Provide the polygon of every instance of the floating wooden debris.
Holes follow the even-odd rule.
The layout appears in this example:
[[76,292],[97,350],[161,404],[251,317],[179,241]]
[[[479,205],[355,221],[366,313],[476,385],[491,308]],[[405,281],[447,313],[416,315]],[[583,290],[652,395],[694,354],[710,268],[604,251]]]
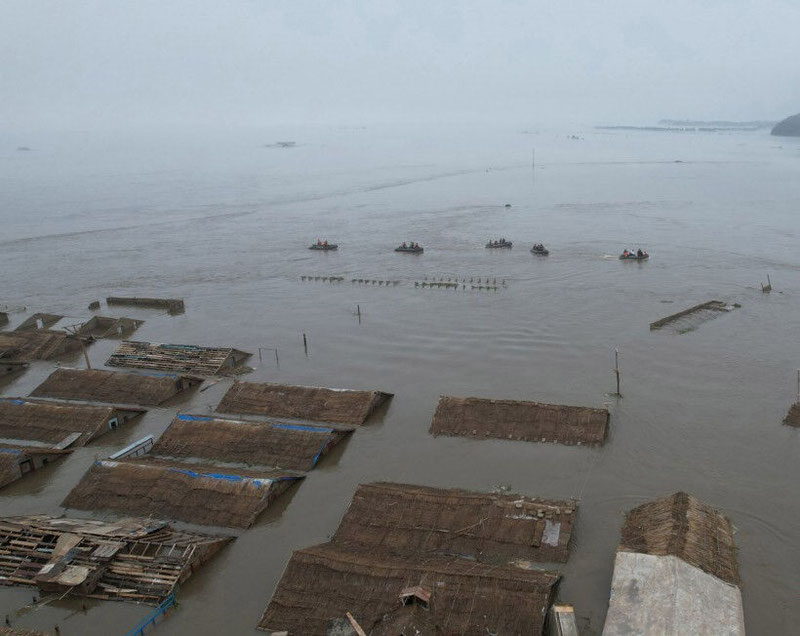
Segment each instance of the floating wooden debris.
[[685,493],[676,494],[647,503],[629,512],[622,530],[622,539],[616,556],[609,607],[603,634],[613,636],[635,633],[684,634],[744,634],[744,625],[740,584],[733,528],[729,520],[716,510]]
[[[523,519],[508,519],[534,512],[525,504],[505,509],[510,500],[477,494],[470,500],[467,493],[393,484],[361,486],[332,542],[294,552],[258,627],[270,632],[307,633],[352,633],[356,625],[371,635],[422,634],[540,634],[559,579],[559,574],[503,562],[509,553],[529,555],[528,544],[537,540],[536,521],[527,521],[527,536],[519,532]],[[380,520],[382,511],[390,516]],[[502,545],[507,540],[514,548]],[[369,508],[375,502],[379,510]]]
[[216,416],[212,417],[200,415],[178,414],[150,452],[155,455],[183,458],[192,458],[305,471],[313,469],[321,457],[353,431],[355,427],[341,426],[334,427],[312,426],[276,421],[248,421]]
[[603,445],[607,434],[609,414],[607,409],[549,404],[528,401],[498,400],[441,396],[429,430],[434,435],[447,435],[575,444]]
[[243,370],[242,363],[250,357],[250,353],[231,348],[207,347],[191,345],[151,343],[147,342],[123,341],[105,364],[112,366],[152,369],[207,376],[216,375],[229,375],[239,373]]
[[650,324],[650,330],[656,330],[668,326],[682,334],[697,328],[702,323],[717,317],[722,313],[727,313],[740,306],[738,305],[729,305],[722,301],[716,300],[712,300],[689,308],[661,319]]
[[110,510],[122,513],[172,519],[205,525],[248,528],[276,497],[305,475],[292,471],[224,467],[145,455],[141,457],[116,461],[104,460],[96,462],[62,503],[65,507],[86,510]]
[[117,305],[122,305],[165,309],[171,314],[177,314],[184,313],[185,308],[183,299],[132,297],[108,297],[106,300],[108,306]]
[[222,399],[216,410],[224,413],[262,415],[272,417],[281,417],[305,420],[341,423],[355,425],[362,425],[376,408],[391,398],[392,394],[376,391],[366,391],[263,383],[235,382]]
[[33,516],[0,518],[0,584],[34,586],[47,593],[156,604],[165,599],[179,583],[183,582],[203,563],[233,538],[174,530],[165,523],[147,519],[125,519],[112,523],[37,515]]
[[52,398],[121,404],[159,405],[182,391],[202,383],[203,379],[197,376],[163,373],[139,373],[92,369],[82,370],[78,369],[58,368],[46,380],[32,391],[31,396]]
[[18,326],[14,331],[39,330],[44,330],[48,329],[60,321],[65,316],[56,314],[42,313],[35,313],[29,317]]
[[479,560],[487,557],[542,562],[566,562],[576,509],[575,501],[545,501],[519,495],[482,493],[390,483],[360,485],[333,538],[334,542],[370,552],[384,551],[401,556],[430,553],[473,556]]
[[[275,593],[258,625],[261,630],[294,634],[326,634],[338,617],[345,618],[348,611],[361,626],[368,626],[369,634],[419,633],[408,629],[408,621],[423,620],[428,624],[425,634],[542,634],[546,612],[552,601],[559,576],[553,572],[523,569],[508,565],[490,565],[467,560],[433,556],[416,559],[346,551],[335,544],[325,544],[294,552]],[[421,587],[428,602],[418,606],[418,596],[404,597],[403,593],[411,586]]]
[[99,310],[101,306],[100,301],[96,300],[89,303],[88,308],[90,310]]
[[27,440],[56,446],[66,439],[76,435],[70,445],[82,446],[105,433],[116,428],[147,411],[141,408],[92,405],[69,402],[58,402],[17,398],[0,398],[0,438],[13,441]]
[[78,335],[96,338],[110,338],[126,336],[136,330],[145,321],[129,318],[121,317],[117,318],[113,317],[94,316],[77,330]]
[[49,360],[65,354],[81,351],[81,342],[73,336],[62,331],[40,330],[26,331],[0,332],[0,359],[4,361],[8,360],[20,362],[28,362],[36,360]]
[[48,464],[70,453],[72,450],[42,446],[29,446],[0,443],[0,487],[3,487]]
[[345,281],[344,277],[338,276],[315,276],[303,275],[301,277],[301,281],[308,282],[319,282],[336,283]]

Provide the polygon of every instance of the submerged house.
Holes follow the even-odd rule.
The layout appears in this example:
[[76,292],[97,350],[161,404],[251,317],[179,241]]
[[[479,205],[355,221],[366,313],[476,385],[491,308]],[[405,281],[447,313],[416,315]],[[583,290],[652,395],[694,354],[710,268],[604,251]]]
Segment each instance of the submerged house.
[[79,369],[59,368],[32,391],[31,396],[62,399],[123,404],[159,405],[183,391],[203,383],[202,377],[181,374],[148,372],[142,373],[105,370],[99,369]]
[[729,520],[719,512],[690,495],[680,492],[645,504],[629,511],[622,529],[622,537],[616,556],[608,612],[603,632],[605,636],[626,636],[634,634],[712,634],[741,635],[745,634],[740,583],[733,528]]
[[0,561],[0,584],[35,586],[44,594],[68,595],[156,604],[162,601],[200,566],[233,538],[214,536],[176,530],[164,523],[146,519],[124,519],[113,523],[90,520],[37,516],[0,518],[0,543],[3,547],[3,557]]
[[21,441],[27,446],[36,443],[64,448],[68,446],[82,446],[101,435],[122,425],[146,412],[140,408],[95,405],[16,398],[0,398],[0,439],[14,443]]
[[366,391],[263,383],[235,382],[223,397],[216,410],[223,413],[259,415],[273,417],[339,423],[359,426],[364,424],[374,410],[391,398],[392,394],[376,391]]
[[64,316],[55,314],[45,313],[34,313],[24,321],[20,325],[16,327],[15,331],[38,330],[44,330],[49,329],[65,317]]
[[39,469],[71,452],[71,450],[49,447],[14,445],[0,442],[0,487],[3,487],[17,480],[34,471]]
[[106,365],[156,370],[204,376],[239,374],[243,369],[242,364],[250,357],[250,353],[231,348],[207,347],[192,345],[168,344],[128,341],[123,341],[109,359]]
[[609,416],[607,409],[549,404],[527,401],[503,400],[442,396],[435,411],[430,429],[431,434],[530,441],[535,442],[553,442],[572,445],[602,445],[607,437]]
[[81,342],[75,337],[62,331],[48,330],[31,330],[4,332],[0,332],[0,361],[7,361],[28,362],[36,360],[50,360],[63,355],[80,351],[82,347]]
[[128,335],[140,327],[145,321],[123,317],[112,317],[94,316],[82,325],[78,330],[79,335],[96,339],[103,338],[119,338]]
[[331,542],[294,552],[258,627],[266,632],[296,634],[368,634],[372,636],[475,634],[541,634],[559,581],[559,573],[533,568],[532,561],[566,560],[575,507],[574,501],[548,502],[515,495],[496,495],[386,483],[361,485]]

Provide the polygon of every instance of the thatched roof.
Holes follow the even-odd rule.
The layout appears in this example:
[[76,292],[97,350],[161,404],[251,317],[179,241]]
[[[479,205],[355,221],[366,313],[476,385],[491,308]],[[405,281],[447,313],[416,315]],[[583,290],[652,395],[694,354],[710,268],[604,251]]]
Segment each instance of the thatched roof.
[[161,522],[145,519],[125,519],[112,523],[37,515],[26,517],[9,517],[0,519],[0,543],[3,547],[3,557],[0,561],[0,584],[37,586],[45,593],[85,595],[103,599],[124,600],[156,604],[163,600],[198,567],[232,539],[176,530]]
[[18,445],[4,444],[0,444],[0,488],[19,479],[23,476],[20,469],[21,464],[29,460],[33,460],[37,463],[42,460],[46,462],[53,461],[72,451],[45,447],[29,447]]
[[162,373],[135,373],[97,369],[80,370],[76,369],[61,368],[54,371],[44,382],[34,389],[32,396],[100,402],[128,404],[157,405],[162,403],[175,395],[184,387],[202,383],[202,377]]
[[249,414],[356,425],[362,425],[376,408],[392,397],[392,394],[375,391],[366,391],[247,382],[236,382],[227,392],[216,409],[220,413]]
[[790,408],[785,417],[783,421],[784,424],[795,427],[800,427],[800,403],[794,403]]
[[47,313],[34,313],[19,325],[16,329],[16,331],[34,330],[43,329],[48,329],[61,320],[65,316]]
[[430,618],[444,634],[487,635],[540,634],[559,577],[556,573],[522,569],[507,565],[489,565],[463,559],[434,556],[413,559],[348,552],[331,543],[294,552],[275,593],[258,626],[267,631],[287,631],[291,634],[325,634],[332,621],[339,621],[349,611],[367,633],[380,629],[388,614],[402,610],[400,595],[406,587],[420,585],[431,593],[428,610]]
[[118,409],[117,407],[60,402],[27,400],[23,398],[0,398],[0,438],[10,440],[34,440],[49,444],[58,444],[72,433],[81,433],[73,443],[80,446],[101,435],[109,430],[109,421],[116,417],[119,426],[127,419],[142,414],[145,410],[136,408]]
[[63,502],[64,507],[88,510],[113,510],[121,513],[179,520],[198,524],[246,528],[253,524],[260,513],[265,510],[272,500],[304,475],[299,473],[287,471],[232,468],[145,456],[115,461],[108,460],[96,462]]
[[167,344],[129,341],[123,341],[105,364],[112,366],[140,368],[201,375],[205,376],[216,375],[235,374],[239,365],[252,354],[231,348],[205,347],[193,345]]
[[121,337],[135,331],[145,321],[123,317],[114,317],[94,316],[79,328],[78,333],[83,336],[89,336],[93,338],[104,338]]
[[216,461],[278,467],[300,471],[311,470],[323,454],[353,431],[353,427],[328,427],[303,425],[274,421],[246,421],[220,417],[211,417],[200,415],[178,414],[150,452],[155,455],[206,459]]
[[441,396],[429,430],[434,435],[451,435],[483,438],[487,437],[516,440],[598,445],[604,444],[607,433],[609,414],[606,409],[548,404],[529,401],[498,400]]
[[644,504],[628,512],[623,528],[619,550],[660,556],[669,555],[675,556],[690,564],[731,584],[739,585],[740,581],[733,527],[730,522],[723,514],[687,493],[680,492]]
[[75,338],[62,331],[40,330],[0,332],[0,359],[6,359],[26,362],[36,360],[48,360],[63,354],[81,350],[81,343]]
[[24,370],[28,367],[28,363],[0,359],[0,377],[11,374],[19,372]]
[[334,537],[334,542],[370,552],[380,551],[402,556],[437,553],[469,556],[482,560],[506,560],[511,559],[542,562],[566,562],[576,507],[575,501],[544,501],[517,495],[477,493],[456,489],[442,489],[390,483],[360,485]]
[[4,626],[0,626],[0,635],[5,636],[51,636],[45,632],[44,632],[22,628],[15,628]]
[[114,305],[123,305],[167,309],[170,314],[176,314],[183,313],[185,309],[183,299],[159,298],[135,297],[109,297],[105,300],[109,306]]

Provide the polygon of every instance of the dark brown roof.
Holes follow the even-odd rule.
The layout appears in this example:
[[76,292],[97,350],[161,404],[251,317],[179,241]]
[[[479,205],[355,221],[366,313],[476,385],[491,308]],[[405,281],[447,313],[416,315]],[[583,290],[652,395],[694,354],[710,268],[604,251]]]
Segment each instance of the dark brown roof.
[[400,592],[407,587],[420,584],[432,592],[429,608],[430,618],[444,634],[487,635],[485,634],[521,635],[540,634],[559,577],[556,573],[524,569],[506,565],[492,565],[463,559],[438,556],[427,556],[414,559],[345,551],[334,542],[294,552],[275,593],[257,627],[270,631],[288,630],[290,634],[326,634],[329,625],[350,612],[367,633],[379,628],[388,614],[401,609]]
[[542,442],[557,442],[567,444],[581,444],[600,445],[604,443],[607,433],[609,415],[607,409],[547,404],[529,401],[499,400],[441,396],[429,430],[434,435],[451,435],[484,438],[493,438]]
[[[82,433],[74,443],[81,446],[108,431],[108,421],[121,415],[116,407],[62,402],[29,400],[22,398],[0,398],[0,439],[34,440],[50,444],[57,444],[73,433]],[[142,414],[144,410],[131,408],[125,410],[133,415]],[[117,424],[124,424],[120,419]]]
[[370,552],[383,551],[400,556],[436,553],[471,556],[483,560],[510,560],[566,563],[576,507],[575,501],[544,501],[519,495],[478,493],[455,489],[442,489],[390,483],[360,485],[334,536],[334,542]]
[[201,383],[203,378],[175,374],[159,373],[135,373],[97,369],[76,369],[60,368],[55,371],[31,393],[32,396],[100,402],[129,404],[158,405],[177,394],[181,385]]
[[222,399],[216,410],[220,412],[239,414],[248,414],[316,421],[333,422],[354,425],[362,425],[376,408],[393,395],[377,391],[364,391],[250,382],[235,382]]
[[302,478],[304,474],[288,471],[232,468],[147,456],[115,461],[107,460],[96,462],[62,503],[66,507],[87,510],[113,510],[121,513],[179,520],[198,524],[248,528],[274,498],[297,480]]
[[303,471],[312,469],[323,454],[353,431],[353,427],[330,427],[305,425],[275,421],[245,421],[218,416],[214,417],[200,415],[178,414],[150,452],[155,455],[204,459],[216,461],[275,467]]
[[729,583],[736,585],[740,584],[733,527],[728,519],[720,512],[687,493],[680,492],[644,504],[628,512],[623,528],[619,550],[661,556],[669,555],[678,557],[690,564]]
[[59,315],[47,313],[35,313],[22,322],[16,329],[16,331],[34,330],[41,329],[48,329],[54,325],[64,317],[63,315]]
[[800,427],[800,403],[794,403],[790,408],[785,417],[783,421],[784,424],[795,427]]
[[231,348],[207,347],[192,345],[150,343],[145,342],[123,341],[105,364],[109,366],[140,368],[201,375],[205,376],[237,373],[236,367],[251,354]]
[[40,330],[25,331],[0,332],[0,359],[6,359],[19,361],[48,360],[66,353],[81,350],[81,343],[75,338],[62,331]]
[[83,336],[90,336],[94,338],[102,338],[121,337],[135,331],[145,321],[124,317],[115,317],[93,316],[79,328],[78,333]]

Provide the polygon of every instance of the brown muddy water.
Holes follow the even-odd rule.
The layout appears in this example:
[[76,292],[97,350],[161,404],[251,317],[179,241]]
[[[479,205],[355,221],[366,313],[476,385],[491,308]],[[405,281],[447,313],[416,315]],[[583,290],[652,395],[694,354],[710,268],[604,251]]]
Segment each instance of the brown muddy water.
[[[174,318],[155,311],[115,308],[102,313],[145,318],[136,339],[279,350],[252,358],[254,380],[394,391],[394,401],[186,583],[178,592],[179,608],[154,634],[252,634],[293,550],[329,539],[358,484],[379,479],[487,491],[504,484],[525,495],[580,498],[573,550],[564,571],[559,598],[574,605],[587,634],[602,630],[615,552],[624,511],[652,498],[684,489],[724,511],[736,525],[747,630],[752,634],[793,633],[800,622],[800,432],[780,423],[794,396],[800,358],[800,143],[770,138],[766,132],[694,133],[619,132],[575,130],[338,129],[316,128],[118,137],[4,134],[0,159],[0,303],[28,308],[12,315],[12,328],[33,310],[65,313],[67,325],[89,317],[88,302],[113,294],[185,297],[187,312]],[[595,449],[531,443],[430,437],[428,428],[439,394],[515,398],[611,408],[611,433],[605,447]],[[60,503],[93,461],[144,435],[163,431],[177,410],[203,412],[213,407],[231,382],[226,380],[167,405],[2,491],[0,514],[63,513]],[[16,625],[80,634],[123,634],[151,609],[123,603],[64,601],[29,609],[33,588],[0,588],[0,614],[9,613]],[[649,330],[649,322],[714,297],[742,307],[683,333]],[[414,280],[497,278],[498,291],[415,289]],[[4,396],[26,395],[53,369],[54,363],[36,363],[25,373],[0,384]],[[613,398],[613,348],[621,350],[623,399]],[[648,263],[621,263],[614,255],[641,246],[653,255]],[[90,347],[93,366],[101,367],[116,343],[105,340]],[[340,243],[337,253],[311,253],[305,246],[319,237]],[[391,251],[405,239],[426,247],[420,257]],[[485,241],[502,236],[515,242],[513,250],[485,250]],[[401,281],[393,287],[349,283],[351,277]],[[343,275],[344,283],[301,282],[312,275]],[[542,242],[552,251],[546,259],[528,253],[533,242]],[[297,139],[296,148],[263,147],[279,139]],[[775,292],[762,295],[759,284],[770,274]],[[83,365],[79,356],[61,364]]]

